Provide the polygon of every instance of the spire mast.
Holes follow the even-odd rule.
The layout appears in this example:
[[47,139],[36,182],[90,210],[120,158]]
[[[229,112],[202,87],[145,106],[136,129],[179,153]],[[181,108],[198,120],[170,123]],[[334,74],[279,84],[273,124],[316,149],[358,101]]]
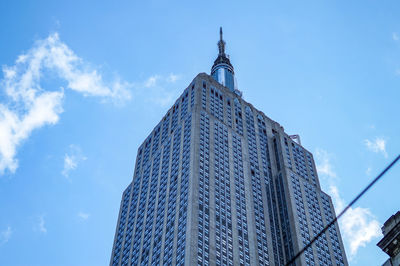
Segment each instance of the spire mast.
[[224,56],[225,56],[225,44],[226,44],[224,40],[223,39],[223,34],[222,27],[220,27],[220,39],[218,43],[219,53],[219,55]]

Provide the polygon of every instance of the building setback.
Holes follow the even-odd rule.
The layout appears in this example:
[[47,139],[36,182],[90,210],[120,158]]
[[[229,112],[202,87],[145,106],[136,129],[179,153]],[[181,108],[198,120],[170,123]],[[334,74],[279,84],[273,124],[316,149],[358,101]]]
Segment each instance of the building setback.
[[[138,149],[133,181],[123,193],[110,264],[115,265],[284,265],[333,219],[335,214],[330,196],[321,190],[312,154],[286,134],[281,126],[242,98],[241,93],[237,88],[233,67],[225,53],[225,45],[220,29],[219,54],[212,67],[211,76],[204,73],[198,74]],[[334,225],[291,265],[348,265],[338,226]]]

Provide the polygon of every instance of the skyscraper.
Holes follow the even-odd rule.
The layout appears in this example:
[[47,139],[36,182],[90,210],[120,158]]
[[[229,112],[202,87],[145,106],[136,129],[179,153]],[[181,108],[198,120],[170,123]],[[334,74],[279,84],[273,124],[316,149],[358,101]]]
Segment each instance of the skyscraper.
[[[133,181],[123,193],[110,265],[284,265],[335,217],[331,198],[321,190],[312,154],[287,134],[281,126],[242,98],[242,94],[237,88],[233,67],[225,52],[225,44],[220,29],[219,54],[212,67],[211,76],[204,73],[198,74],[138,149]],[[337,223],[298,258],[293,265],[348,265]]]

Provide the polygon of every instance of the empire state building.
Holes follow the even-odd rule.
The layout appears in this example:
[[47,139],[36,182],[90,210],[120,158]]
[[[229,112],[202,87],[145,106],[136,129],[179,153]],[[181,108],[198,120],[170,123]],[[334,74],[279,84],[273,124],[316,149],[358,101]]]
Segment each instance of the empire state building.
[[[233,67],[225,51],[226,44],[220,28],[219,52],[209,75],[205,73],[198,74],[175,102],[138,149],[133,179],[123,193],[112,252],[110,265],[284,265],[331,221],[336,217],[330,196],[321,190],[313,156],[308,150],[284,131],[283,127],[242,98],[242,92],[238,90]],[[348,265],[338,225],[334,224],[291,265]]]

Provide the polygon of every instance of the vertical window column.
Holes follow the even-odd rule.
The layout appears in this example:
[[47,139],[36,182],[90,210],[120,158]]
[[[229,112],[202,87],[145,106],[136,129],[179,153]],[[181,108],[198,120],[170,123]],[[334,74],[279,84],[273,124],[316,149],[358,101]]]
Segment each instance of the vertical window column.
[[176,264],[179,265],[184,265],[185,255],[186,231],[187,218],[188,196],[189,181],[190,171],[190,163],[191,129],[191,121],[192,117],[190,113],[185,120],[184,127],[184,134],[182,154],[181,178],[180,189],[180,197],[178,227]]
[[209,232],[210,228],[209,207],[209,142],[210,132],[209,125],[210,123],[209,118],[206,112],[202,111],[200,118],[200,138],[199,147],[200,151],[199,162],[199,205],[198,228],[198,265],[209,265]]
[[159,194],[158,198],[157,211],[156,222],[154,232],[154,238],[152,254],[152,265],[159,265],[161,264],[160,260],[162,243],[162,239],[164,224],[164,218],[166,199],[166,193],[168,182],[169,163],[170,159],[170,153],[171,139],[168,139],[164,146],[163,150],[163,154],[161,172],[160,182],[158,194]]
[[214,120],[214,153],[215,191],[215,200],[216,248],[216,265],[233,265],[232,219],[231,210],[231,199],[229,169],[228,131],[225,125]]
[[150,185],[150,190],[149,197],[147,205],[147,212],[146,210],[147,215],[144,234],[143,239],[143,245],[141,251],[141,265],[147,265],[149,261],[149,254],[151,246],[151,241],[155,210],[157,190],[158,181],[159,179],[160,157],[160,150],[154,156],[153,162],[153,166]]
[[247,212],[245,194],[244,176],[243,169],[242,148],[241,137],[234,132],[232,137],[233,141],[233,158],[234,166],[235,198],[236,202],[237,224],[238,237],[239,251],[239,261],[240,265],[250,265],[249,243],[248,234]]
[[[130,184],[124,193],[122,202],[121,207],[121,213],[119,218],[119,222],[116,237],[116,241],[114,247],[114,252],[113,256],[112,265],[118,265],[121,253],[120,253],[123,240],[125,227],[126,223],[127,213],[129,205],[129,201],[131,193],[132,184]],[[129,234],[129,232],[126,233]]]
[[247,135],[249,154],[251,177],[252,191],[254,210],[255,224],[257,244],[258,264],[261,265],[269,265],[269,260],[267,239],[265,222],[264,209],[262,197],[260,174],[258,160],[256,137],[254,122],[254,117],[250,107],[246,106],[246,115]]
[[163,261],[164,265],[171,265],[173,260],[173,247],[175,228],[176,207],[177,193],[178,179],[178,175],[180,159],[181,131],[181,126],[180,124],[174,132],[174,141],[172,153],[172,160],[170,181],[169,188],[168,203],[167,216],[167,220],[165,228],[166,229],[165,233],[164,256]]
[[143,226],[146,209],[145,210],[149,183],[149,181],[151,166],[150,162],[143,168],[143,178],[140,190],[140,196],[137,214],[135,229],[135,233],[134,238],[132,242],[129,249],[133,248],[131,262],[134,264],[138,263],[139,255],[139,251],[143,230]]
[[274,199],[275,195],[271,178],[270,177],[272,176],[270,162],[266,125],[262,116],[258,114],[257,118],[258,124],[259,134],[260,149],[262,164],[262,172],[264,176],[264,181],[267,200],[269,217],[273,250],[274,259],[276,265],[283,264],[283,253],[281,244],[280,229],[279,231],[278,213]]

